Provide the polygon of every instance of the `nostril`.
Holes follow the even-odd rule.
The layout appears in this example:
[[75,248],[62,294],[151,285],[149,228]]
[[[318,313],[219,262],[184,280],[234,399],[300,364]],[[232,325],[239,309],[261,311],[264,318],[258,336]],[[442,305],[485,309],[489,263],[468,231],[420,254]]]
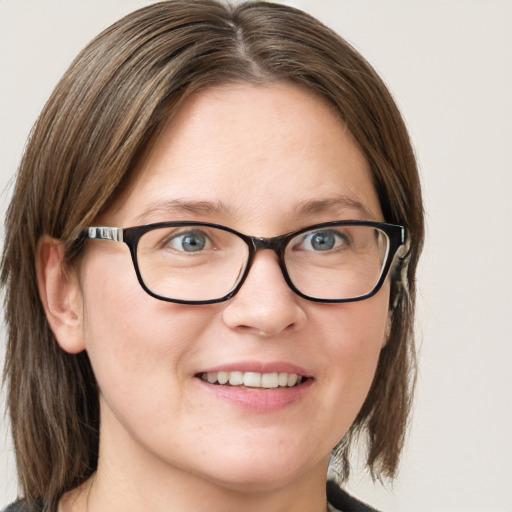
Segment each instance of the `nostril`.
[[257,301],[243,301],[239,300],[235,297],[231,303],[223,310],[223,321],[229,328],[234,329],[241,333],[258,335],[264,337],[272,337],[287,332],[293,332],[298,330],[305,322],[305,314],[301,307],[297,305],[294,300],[286,299],[278,302],[268,301],[261,303]]

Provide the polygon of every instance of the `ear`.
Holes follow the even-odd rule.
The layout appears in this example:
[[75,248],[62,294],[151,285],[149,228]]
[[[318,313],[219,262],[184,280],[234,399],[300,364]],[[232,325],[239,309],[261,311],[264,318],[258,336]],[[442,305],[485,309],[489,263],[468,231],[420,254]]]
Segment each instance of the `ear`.
[[45,234],[39,241],[36,256],[36,266],[39,294],[50,326],[61,348],[70,353],[77,353],[85,349],[83,330],[83,318],[82,297],[77,276],[75,271],[65,267],[64,262],[65,251],[63,243]]

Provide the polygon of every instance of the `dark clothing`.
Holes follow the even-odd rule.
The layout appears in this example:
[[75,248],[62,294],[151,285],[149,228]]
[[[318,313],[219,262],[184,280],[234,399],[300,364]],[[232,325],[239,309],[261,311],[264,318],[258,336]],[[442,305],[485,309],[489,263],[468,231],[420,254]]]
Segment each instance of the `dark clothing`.
[[327,481],[327,497],[330,504],[341,512],[378,512],[378,511],[352,497],[332,481]]
[[[328,502],[334,507],[341,512],[377,512],[376,510],[361,502],[351,496],[341,489],[334,482],[330,481],[327,484],[327,494]],[[3,512],[41,512],[42,508],[40,505],[37,505],[30,507],[22,500],[20,500],[7,507]]]
[[28,506],[24,500],[20,500],[13,503],[3,510],[3,512],[41,512],[42,508],[39,506],[31,506],[33,507]]

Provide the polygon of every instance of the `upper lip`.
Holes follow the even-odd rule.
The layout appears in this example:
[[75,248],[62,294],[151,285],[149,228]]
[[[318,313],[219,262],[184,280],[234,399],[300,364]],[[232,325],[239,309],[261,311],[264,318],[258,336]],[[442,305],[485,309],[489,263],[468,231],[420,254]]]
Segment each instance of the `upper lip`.
[[272,362],[240,361],[242,362],[237,362],[217,365],[203,370],[198,373],[221,372],[233,372],[237,371],[244,372],[254,372],[263,374],[274,373],[281,373],[296,374],[305,377],[311,377],[311,373],[299,366],[288,362],[282,362],[278,361]]

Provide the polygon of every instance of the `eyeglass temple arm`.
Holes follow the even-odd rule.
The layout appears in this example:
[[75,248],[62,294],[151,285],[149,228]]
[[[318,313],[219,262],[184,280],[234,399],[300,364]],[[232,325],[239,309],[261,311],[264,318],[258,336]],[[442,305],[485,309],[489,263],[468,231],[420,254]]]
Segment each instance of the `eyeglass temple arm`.
[[86,237],[90,239],[98,239],[115,241],[124,242],[123,232],[123,228],[109,227],[101,227],[88,227],[86,233]]
[[409,294],[408,279],[407,275],[408,271],[408,265],[410,253],[410,241],[405,239],[404,232],[402,235],[402,245],[399,246],[395,255],[395,283],[396,289],[392,301],[390,309],[394,312],[397,308],[404,294],[407,298]]

